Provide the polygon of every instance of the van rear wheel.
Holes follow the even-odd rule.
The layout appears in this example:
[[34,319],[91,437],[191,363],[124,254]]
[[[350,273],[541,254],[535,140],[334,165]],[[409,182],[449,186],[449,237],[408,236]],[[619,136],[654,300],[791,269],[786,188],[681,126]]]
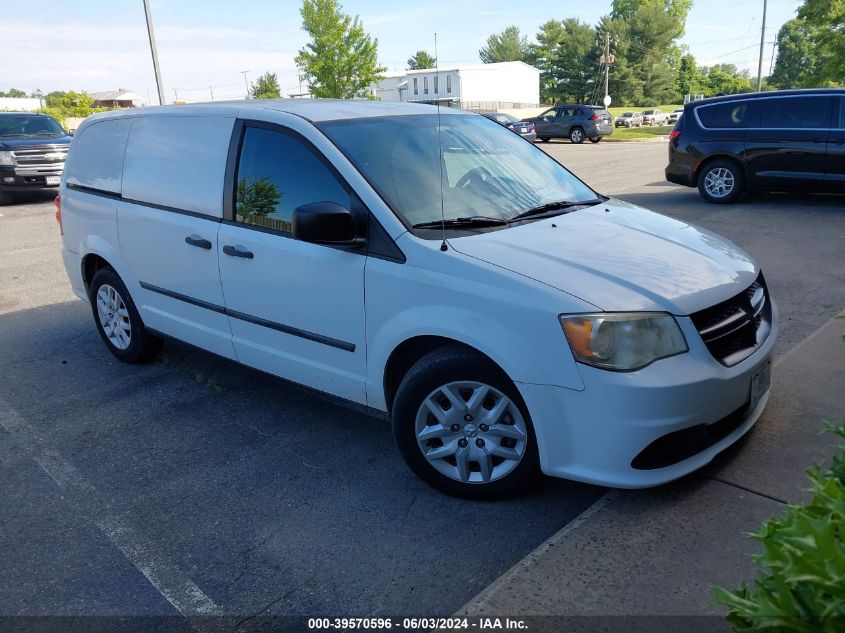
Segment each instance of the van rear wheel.
[[702,168],[698,176],[698,188],[701,195],[706,201],[716,204],[730,203],[740,195],[743,187],[743,176],[740,168],[736,163],[726,160],[714,160]]
[[475,499],[493,499],[524,492],[537,480],[539,473],[539,458],[531,420],[518,392],[509,378],[483,355],[458,346],[446,346],[430,353],[421,359],[409,370],[398,389],[392,412],[393,433],[401,454],[412,471],[434,488],[451,495]]
[[90,285],[89,296],[97,329],[106,346],[113,355],[126,363],[142,363],[150,360],[158,354],[162,347],[163,341],[146,330],[130,294],[119,276],[111,267],[104,267],[96,272]]

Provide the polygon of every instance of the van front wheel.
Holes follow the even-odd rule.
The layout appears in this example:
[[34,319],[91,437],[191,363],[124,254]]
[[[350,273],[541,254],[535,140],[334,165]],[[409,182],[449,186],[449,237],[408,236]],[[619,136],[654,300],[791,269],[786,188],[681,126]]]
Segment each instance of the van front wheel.
[[539,473],[539,458],[531,420],[518,392],[506,375],[481,354],[455,346],[447,346],[434,351],[421,359],[408,371],[397,392],[392,415],[393,433],[401,454],[412,471],[433,487],[448,494],[473,499],[493,499],[524,492],[535,482]]
[[89,296],[97,329],[108,350],[120,360],[129,363],[140,363],[148,361],[155,357],[161,349],[163,343],[161,339],[151,334],[146,330],[134,303],[127,289],[118,274],[111,267],[103,267],[95,273],[90,286]]

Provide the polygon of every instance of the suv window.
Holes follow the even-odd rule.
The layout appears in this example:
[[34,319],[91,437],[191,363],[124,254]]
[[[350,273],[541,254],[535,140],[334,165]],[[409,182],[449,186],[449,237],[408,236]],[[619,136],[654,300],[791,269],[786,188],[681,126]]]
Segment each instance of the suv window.
[[350,194],[309,146],[291,134],[255,127],[246,127],[237,171],[235,199],[236,221],[290,233],[292,211],[299,206],[313,202],[332,201],[350,209]]
[[796,98],[766,99],[760,101],[760,108],[761,112],[760,123],[761,128],[793,129],[830,128],[830,99],[826,97],[798,97]]
[[698,108],[698,117],[705,128],[746,128],[757,127],[757,123],[753,120],[754,102],[750,101],[731,102],[705,106]]

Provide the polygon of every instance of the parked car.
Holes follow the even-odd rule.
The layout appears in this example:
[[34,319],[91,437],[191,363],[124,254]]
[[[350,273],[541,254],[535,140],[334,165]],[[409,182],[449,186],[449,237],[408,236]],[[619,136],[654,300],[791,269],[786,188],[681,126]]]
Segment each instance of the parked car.
[[668,124],[673,124],[677,122],[681,115],[683,114],[684,108],[679,108],[674,110],[668,115],[667,120]]
[[659,109],[652,109],[643,111],[643,123],[650,126],[663,125],[667,124],[668,119],[668,115]]
[[495,112],[486,112],[480,114],[496,122],[526,139],[532,142],[536,141],[536,131],[534,123],[521,121],[516,117],[508,114]]
[[642,127],[643,123],[643,118],[641,112],[625,112],[615,119],[614,127]]
[[12,204],[15,192],[39,190],[58,191],[60,179],[71,138],[58,122],[50,116],[26,112],[0,112],[0,205]]
[[[484,499],[526,490],[538,473],[612,486],[643,487],[670,481],[702,466],[748,431],[767,404],[778,316],[758,264],[732,243],[694,226],[597,193],[544,152],[481,115],[417,104],[361,101],[283,100],[157,107],[92,115],[81,124],[70,150],[57,206],[64,264],[74,292],[90,304],[97,332],[112,355],[131,364],[152,359],[167,336],[389,416],[398,448],[411,469],[431,485],[452,494]],[[367,441],[364,435],[345,437],[346,443]]]
[[613,131],[610,114],[601,106],[579,105],[557,105],[536,117],[522,119],[526,122],[534,123],[537,136],[542,142],[547,142],[552,138],[568,138],[572,143],[579,144],[588,139],[594,143],[600,142],[603,137],[611,135]]
[[845,192],[845,90],[815,90],[797,90],[735,95],[699,101],[685,105],[684,113],[670,134],[669,163],[666,169],[666,180],[698,189],[705,200],[715,203],[733,202],[743,191],[772,191]]

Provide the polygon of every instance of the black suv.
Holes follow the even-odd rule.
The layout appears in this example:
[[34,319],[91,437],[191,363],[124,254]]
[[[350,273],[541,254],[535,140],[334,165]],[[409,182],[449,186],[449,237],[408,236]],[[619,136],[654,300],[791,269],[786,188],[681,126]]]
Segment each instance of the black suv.
[[535,124],[537,138],[544,142],[548,141],[552,138],[568,138],[572,143],[579,144],[588,139],[595,144],[601,141],[602,137],[611,135],[613,131],[610,114],[602,106],[582,105],[565,105],[561,104],[553,107],[536,117],[522,119]]
[[71,138],[56,120],[47,115],[22,112],[0,112],[0,204],[12,204],[14,192],[37,190],[58,190],[59,184]]
[[812,89],[735,95],[688,103],[670,135],[669,162],[665,172],[667,181],[698,188],[704,200],[715,203],[730,203],[745,190],[780,191],[845,192],[845,89]]

